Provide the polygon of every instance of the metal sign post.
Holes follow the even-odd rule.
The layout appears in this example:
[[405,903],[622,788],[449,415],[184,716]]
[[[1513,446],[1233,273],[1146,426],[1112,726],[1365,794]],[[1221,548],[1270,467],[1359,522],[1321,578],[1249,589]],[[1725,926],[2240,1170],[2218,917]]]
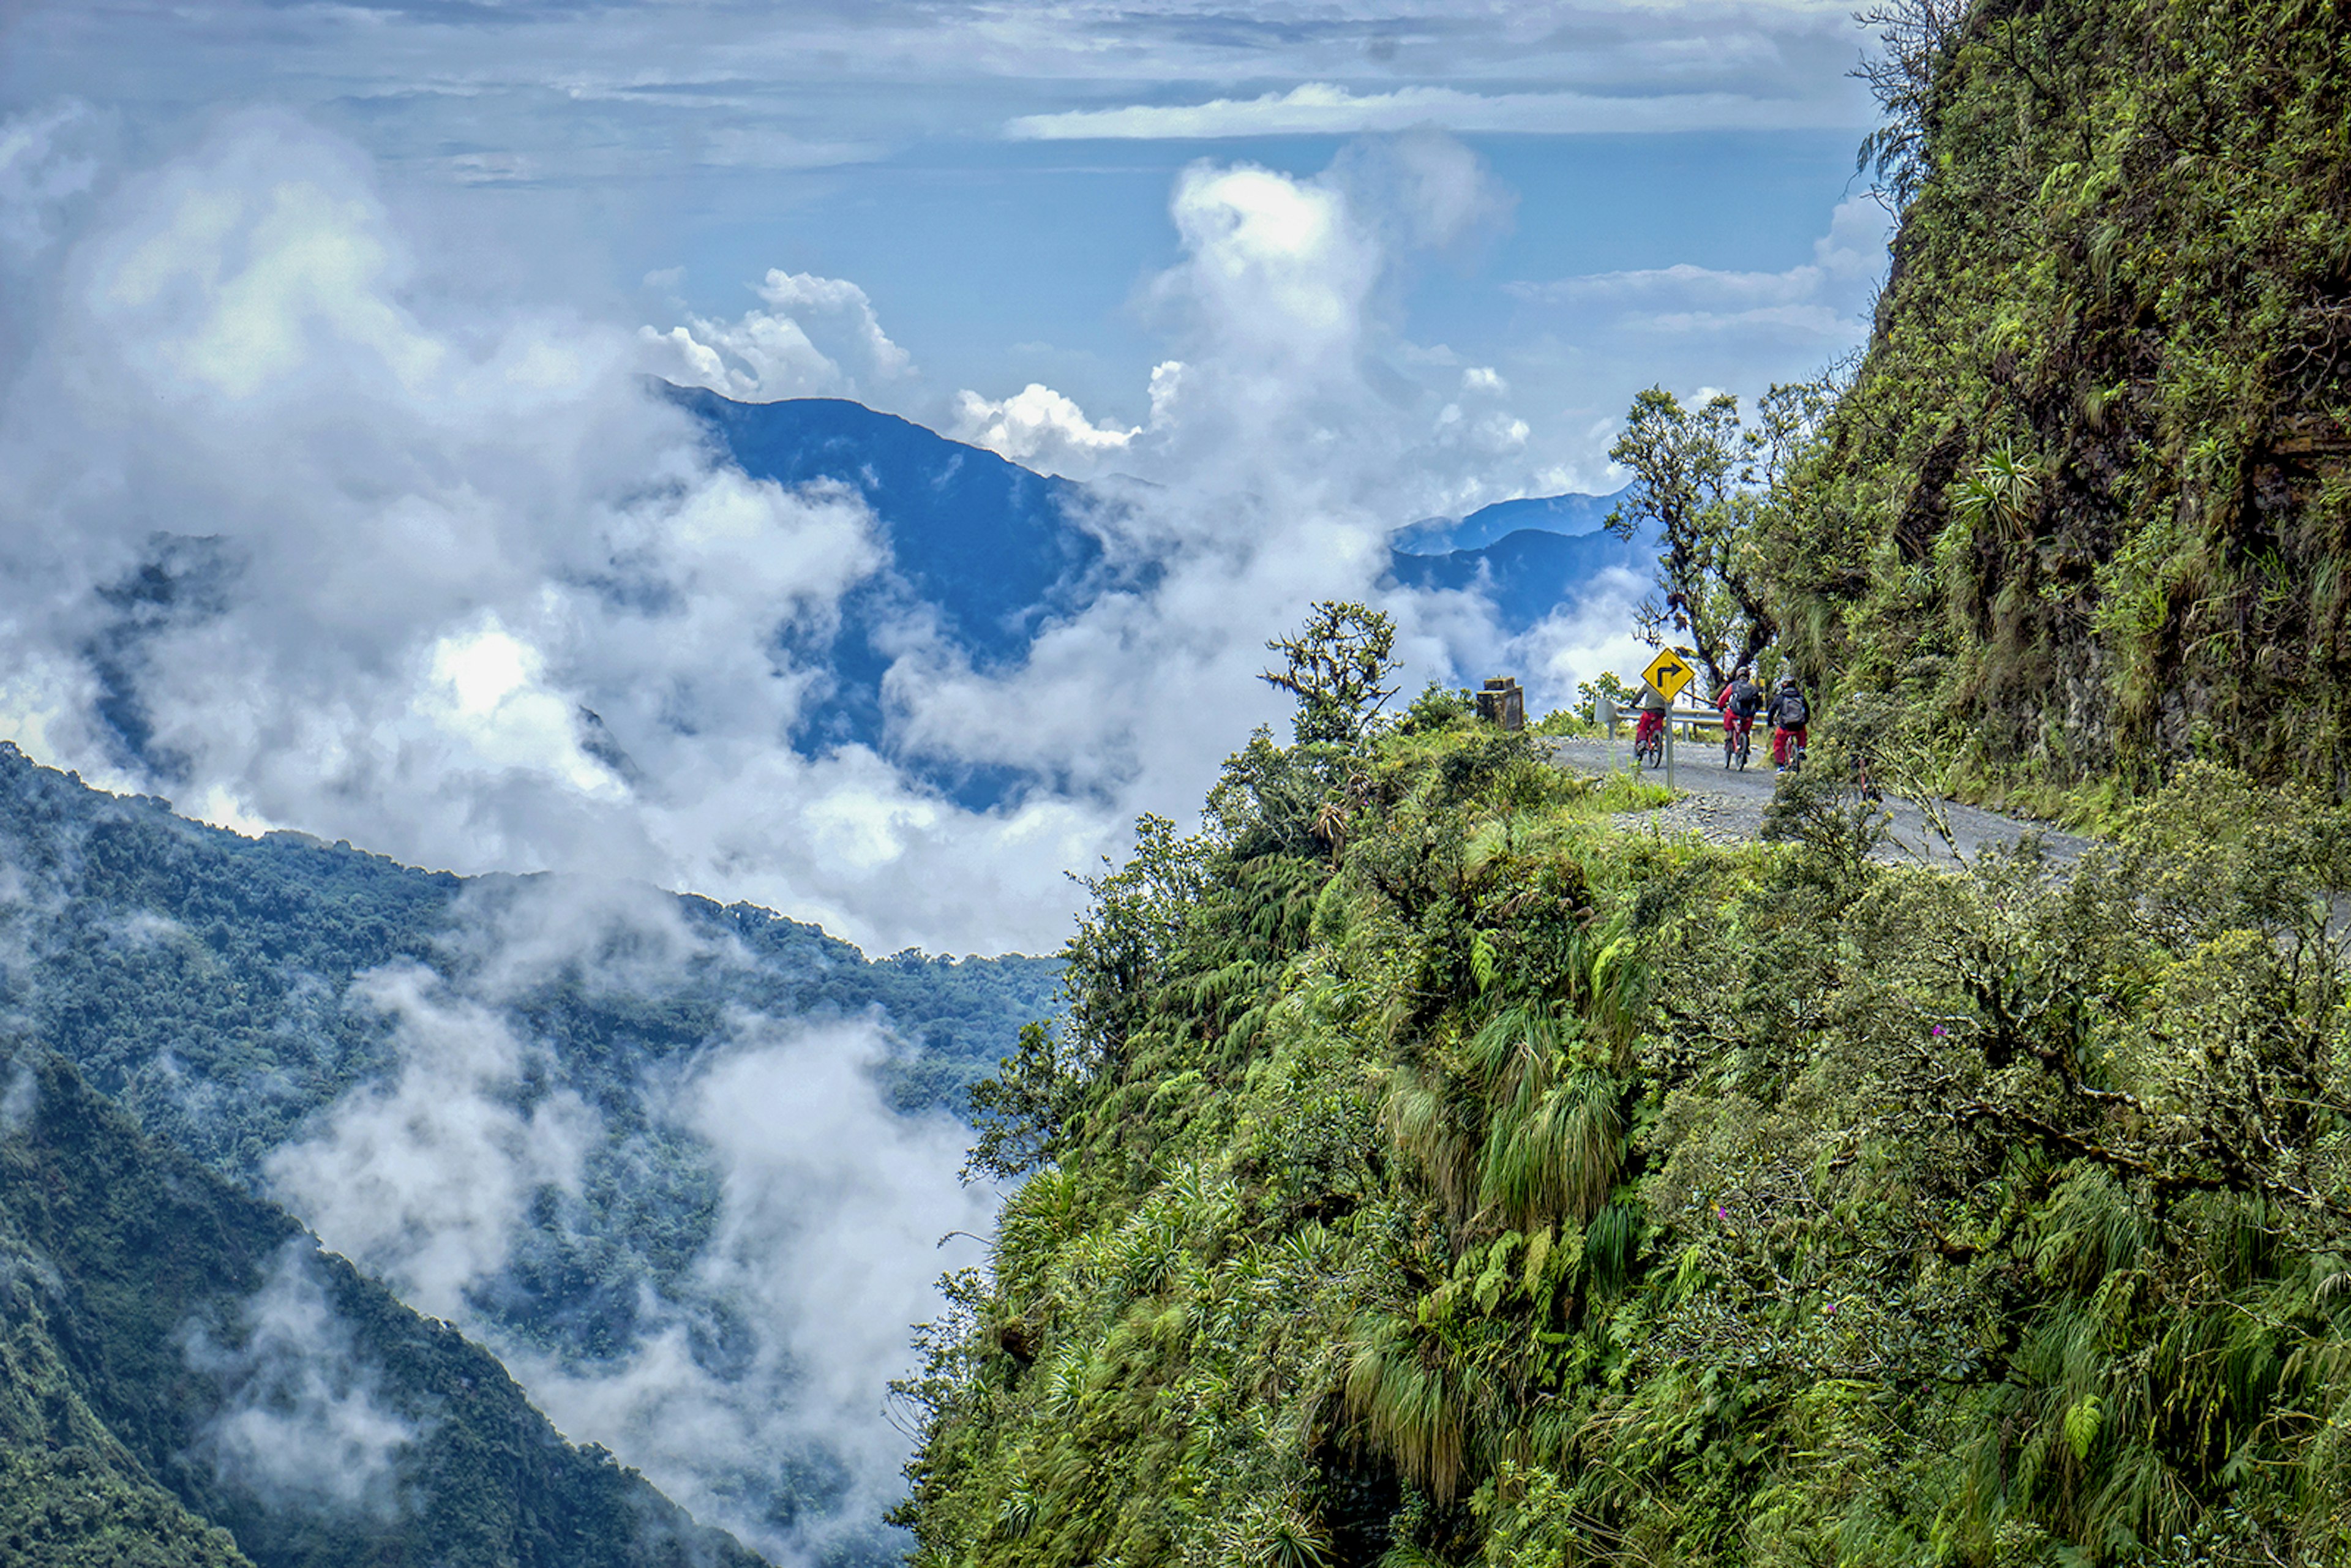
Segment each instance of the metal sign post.
[[1675,789],[1675,726],[1669,710],[1667,716],[1664,744],[1666,781],[1669,793]]

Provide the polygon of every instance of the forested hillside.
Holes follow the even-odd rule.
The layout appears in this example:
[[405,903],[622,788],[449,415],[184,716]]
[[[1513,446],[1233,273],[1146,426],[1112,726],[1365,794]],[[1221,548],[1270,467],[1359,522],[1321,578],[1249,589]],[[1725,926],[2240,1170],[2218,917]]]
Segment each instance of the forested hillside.
[[606,1454],[567,1445],[489,1354],[445,1324],[419,1317],[340,1259],[323,1255],[290,1218],[141,1134],[58,1057],[19,1043],[0,1068],[0,1561],[57,1568],[147,1563],[156,1568],[314,1568],[404,1562],[546,1568],[726,1568],[761,1562],[723,1535],[703,1528]]
[[[1044,957],[941,959],[912,951],[870,962],[852,946],[766,910],[580,879],[449,876],[287,833],[256,841],[174,817],[165,802],[104,795],[0,745],[0,1003],[10,1035],[53,1047],[152,1134],[246,1188],[298,1205],[318,1198],[377,1253],[364,1259],[438,1313],[457,1313],[507,1354],[524,1348],[580,1376],[618,1375],[646,1345],[691,1324],[694,1352],[678,1375],[728,1386],[745,1377],[781,1306],[742,1299],[744,1282],[707,1265],[725,1212],[725,1166],[686,1114],[695,1072],[776,1030],[872,1022],[891,1042],[872,1069],[886,1096],[910,1115],[961,1103],[966,1086],[1008,1049],[1023,1023],[1051,1013],[1061,965]],[[846,1483],[820,1433],[783,1448],[711,1453],[737,1514],[779,1531],[835,1508]],[[806,1134],[794,1122],[836,1114],[816,1085],[807,1104],[773,1104],[778,1139]]]
[[931,1419],[908,1512],[925,1564],[1903,1564],[2340,1563],[2351,1551],[2351,1083],[2344,1078],[2350,962],[2326,902],[2351,886],[2351,817],[2198,764],[2076,866],[2046,862],[2031,844],[1956,873],[1869,858],[1883,819],[1823,777],[1782,789],[1769,843],[1730,850],[1623,831],[1610,817],[1640,798],[1561,773],[1513,737],[1422,705],[1417,720],[1357,745],[1253,746],[1233,760],[1198,840],[1158,832],[1098,896],[1071,945],[1076,998],[1065,1035],[1038,1033],[987,1091],[982,1162],[1033,1172],[1002,1215],[988,1274],[967,1276],[914,1397]]
[[1995,0],[1966,7],[1924,0],[1901,6],[1884,89],[1896,118],[1874,146],[1888,193],[1907,199],[1866,358],[1825,426],[1825,444],[1755,546],[1788,651],[1815,681],[1896,695],[1941,753],[1991,787],[2147,785],[2191,756],[2351,791],[2351,17],[2340,5],[2290,0]]

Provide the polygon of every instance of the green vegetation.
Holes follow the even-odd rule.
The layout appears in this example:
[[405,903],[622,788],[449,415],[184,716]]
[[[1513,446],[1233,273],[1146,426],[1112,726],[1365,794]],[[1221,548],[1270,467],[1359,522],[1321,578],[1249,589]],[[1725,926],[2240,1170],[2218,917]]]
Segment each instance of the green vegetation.
[[2268,780],[2322,779],[2338,799],[2351,785],[2351,58],[2341,10],[2295,0],[2059,0],[1956,7],[1941,0],[1904,0],[1873,14],[1891,45],[1874,81],[1892,119],[1866,149],[1892,198],[1907,202],[1866,359],[1755,539],[1783,648],[1813,683],[1888,695],[1953,785],[2105,821],[2189,758],[2222,760]]
[[908,1397],[929,1423],[905,1511],[922,1564],[1813,1565],[2329,1564],[2351,1552],[2351,1106],[2346,938],[2329,911],[2351,883],[2351,815],[2197,765],[2075,866],[2024,848],[1956,874],[1870,859],[1881,820],[1819,776],[1783,793],[1771,842],[1733,851],[1610,831],[1615,801],[1539,760],[1528,740],[1459,719],[1391,729],[1353,748],[1257,741],[1230,761],[1196,839],[1149,822],[1134,862],[1102,879],[1071,943],[1067,1030],[1036,1032],[992,1089],[982,1164],[1032,1173],[1002,1213],[988,1272],[963,1274]]
[[1299,699],[1294,729],[1299,741],[1350,742],[1356,739],[1397,688],[1383,685],[1399,665],[1392,654],[1395,629],[1387,617],[1356,601],[1317,601],[1299,634],[1268,640],[1267,650],[1283,655],[1283,669],[1263,673],[1259,678]]
[[1764,517],[1793,502],[1791,468],[1817,441],[1817,429],[1830,404],[1830,384],[1823,382],[1774,386],[1759,401],[1757,425],[1742,427],[1736,397],[1719,392],[1690,410],[1660,386],[1638,393],[1609,456],[1634,475],[1634,485],[1606,526],[1626,539],[1652,531],[1662,543],[1655,595],[1644,601],[1637,612],[1641,632],[1655,645],[1687,638],[1687,651],[1708,672],[1701,701],[1728,685],[1737,668],[1753,665],[1773,641],[1777,628],[1763,591],[1768,580],[1755,543]]
[[59,1057],[20,1045],[0,1077],[0,1559],[69,1568],[119,1563],[306,1568],[409,1562],[452,1566],[754,1568],[760,1559],[693,1521],[606,1454],[567,1445],[489,1355],[445,1324],[420,1318],[339,1259],[317,1254],[294,1221],[176,1153],[150,1143]]
[[[732,1039],[737,1014],[796,1020],[879,1015],[907,1049],[877,1069],[885,1092],[910,1112],[959,1101],[1029,1020],[1050,1012],[1061,967],[1053,958],[939,959],[912,950],[870,962],[852,946],[758,907],[583,886],[568,897],[543,878],[455,878],[289,833],[254,841],[174,817],[164,801],[105,796],[0,745],[0,1001],[22,1035],[53,1046],[152,1134],[248,1188],[259,1187],[266,1160],[346,1093],[397,1070],[393,1019],[364,1002],[354,977],[389,965],[423,965],[456,998],[476,998],[527,1047],[520,1080],[503,1092],[523,1115],[552,1094],[576,1093],[603,1134],[585,1148],[579,1188],[536,1193],[503,1271],[477,1285],[470,1307],[500,1343],[540,1346],[580,1370],[631,1356],[655,1324],[691,1315],[719,1344],[740,1333],[744,1307],[699,1268],[720,1215],[720,1174],[704,1145],[660,1107],[695,1061]],[[840,1468],[815,1446],[808,1453],[745,1456],[758,1510],[782,1522],[833,1504]],[[494,984],[479,977],[514,950],[549,959]]]

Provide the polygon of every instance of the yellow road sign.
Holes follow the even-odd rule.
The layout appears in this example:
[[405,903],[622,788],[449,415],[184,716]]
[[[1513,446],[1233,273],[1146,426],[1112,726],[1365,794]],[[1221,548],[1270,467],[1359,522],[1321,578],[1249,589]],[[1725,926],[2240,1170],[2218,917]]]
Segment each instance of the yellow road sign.
[[1695,677],[1695,673],[1688,664],[1673,649],[1660,651],[1644,672],[1643,678],[1670,703]]

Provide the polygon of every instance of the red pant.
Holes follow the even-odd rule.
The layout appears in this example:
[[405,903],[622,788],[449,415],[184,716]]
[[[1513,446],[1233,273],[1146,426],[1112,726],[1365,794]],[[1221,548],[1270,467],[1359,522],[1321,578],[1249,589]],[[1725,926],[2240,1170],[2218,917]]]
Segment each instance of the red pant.
[[1771,752],[1773,765],[1784,767],[1788,759],[1790,742],[1800,747],[1808,745],[1808,726],[1799,726],[1792,728],[1774,727]]
[[1661,733],[1664,727],[1665,717],[1661,711],[1645,708],[1640,710],[1635,737],[1636,746],[1644,743]]

